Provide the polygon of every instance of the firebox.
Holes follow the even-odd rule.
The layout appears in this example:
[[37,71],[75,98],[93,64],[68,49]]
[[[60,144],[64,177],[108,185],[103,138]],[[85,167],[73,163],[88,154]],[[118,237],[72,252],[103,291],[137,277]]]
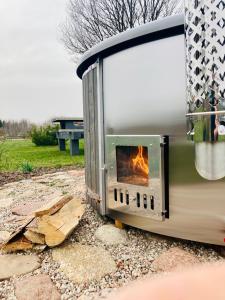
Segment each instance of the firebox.
[[163,221],[168,214],[167,206],[168,200],[168,195],[166,192],[166,167],[165,169],[166,158],[165,160],[167,140],[165,136],[121,136],[109,135],[106,137],[107,149],[107,161],[108,177],[107,188],[108,192],[107,209],[119,211],[127,214],[138,215],[154,219]]

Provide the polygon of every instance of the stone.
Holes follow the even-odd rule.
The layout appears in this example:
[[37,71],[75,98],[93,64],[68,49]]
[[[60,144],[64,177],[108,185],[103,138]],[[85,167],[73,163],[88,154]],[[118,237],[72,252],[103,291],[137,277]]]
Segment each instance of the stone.
[[12,204],[13,200],[8,198],[4,198],[0,199],[0,208],[4,208],[8,207]]
[[199,262],[198,258],[190,253],[181,249],[177,247],[174,247],[164,252],[156,258],[152,264],[152,268],[156,271],[159,272],[168,272],[173,271],[179,269],[184,269],[185,267],[189,267],[195,264],[198,264]]
[[120,229],[110,224],[106,225],[104,225],[98,228],[95,233],[95,237],[99,240],[103,242],[104,244],[111,245],[126,244],[128,239],[127,240],[127,235],[125,230]]
[[115,294],[115,288],[106,288],[98,292],[91,293],[88,295],[82,295],[77,299],[80,300],[91,300],[108,299],[114,292]]
[[21,280],[17,280],[15,286],[15,291],[16,299],[19,300],[31,300],[29,299],[36,300],[60,300],[61,298],[60,294],[52,282],[49,276],[47,275],[42,274],[40,275],[32,276],[25,278]]
[[52,250],[52,254],[53,260],[57,261],[60,266],[59,270],[63,272],[69,279],[76,283],[86,283],[92,280],[99,280],[106,275],[112,273],[116,272],[116,265],[112,257],[107,251],[102,248],[78,244],[70,244]]
[[10,254],[8,255],[0,255],[0,280],[3,280],[11,278],[12,276],[16,276],[28,273],[33,271],[39,268],[40,266],[39,260],[37,256],[35,255],[20,255]]
[[3,242],[9,238],[10,234],[10,232],[6,231],[0,231],[0,242]]

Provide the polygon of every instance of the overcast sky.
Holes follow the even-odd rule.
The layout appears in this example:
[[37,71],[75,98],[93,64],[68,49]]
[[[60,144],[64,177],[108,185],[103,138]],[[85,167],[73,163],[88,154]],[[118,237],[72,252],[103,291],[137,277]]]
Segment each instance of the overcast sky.
[[82,87],[80,79],[77,78],[75,72],[75,66],[66,50],[60,41],[60,30],[59,25],[66,19],[66,8],[67,0],[0,0],[0,119],[28,119],[34,122],[42,122],[50,118],[57,116],[82,116]]

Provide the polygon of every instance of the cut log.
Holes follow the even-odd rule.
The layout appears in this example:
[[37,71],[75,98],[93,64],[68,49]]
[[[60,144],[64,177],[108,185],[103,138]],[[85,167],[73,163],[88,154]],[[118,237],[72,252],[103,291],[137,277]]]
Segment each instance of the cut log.
[[45,238],[43,234],[39,233],[33,231],[28,229],[28,230],[25,231],[24,236],[30,241],[35,244],[39,244],[44,245],[45,243]]
[[46,215],[51,215],[55,213],[59,210],[67,203],[74,198],[70,195],[66,195],[68,196],[62,196],[64,197],[54,199],[44,206],[34,212],[36,218],[37,217],[43,216]]
[[26,219],[22,225],[17,228],[14,232],[12,232],[7,240],[5,240],[4,244],[6,244],[10,242],[15,240],[17,237],[18,236],[19,236],[27,225],[33,221],[34,217],[30,217]]
[[31,242],[24,237],[22,236],[15,241],[5,244],[2,246],[1,250],[6,253],[20,251],[24,250],[28,250],[32,249],[33,245],[32,242]]
[[62,243],[70,234],[77,225],[85,210],[85,204],[83,204],[81,200],[77,199],[73,199],[63,206],[58,212],[53,215],[45,215],[39,218],[39,220],[37,228],[32,228],[32,231],[43,234],[45,237],[45,242],[49,247],[53,247],[58,245]]
[[52,201],[47,205],[43,207],[38,211],[35,212],[36,217],[32,216],[27,219],[16,231],[11,234],[9,238],[5,241],[1,248],[4,252],[12,252],[22,250],[26,250],[34,248],[36,245],[41,247],[41,248],[47,245],[51,248],[60,244],[70,235],[73,230],[78,224],[85,210],[86,205],[79,199],[75,199],[71,196],[64,196],[59,199]]

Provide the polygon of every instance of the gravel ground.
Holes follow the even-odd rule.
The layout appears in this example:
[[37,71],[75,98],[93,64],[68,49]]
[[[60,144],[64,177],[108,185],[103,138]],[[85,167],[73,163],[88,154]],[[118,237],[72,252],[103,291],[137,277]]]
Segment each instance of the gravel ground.
[[[41,261],[41,268],[33,272],[33,274],[49,274],[52,280],[62,295],[61,299],[75,299],[79,298],[80,300],[105,298],[110,292],[138,278],[149,276],[155,276],[155,272],[152,268],[152,262],[164,251],[172,247],[179,247],[197,256],[201,262],[213,262],[221,259],[215,247],[193,242],[189,242],[160,236],[129,227],[125,227],[129,238],[125,245],[105,245],[95,238],[94,234],[99,226],[113,222],[105,217],[101,217],[88,205],[86,211],[80,223],[67,242],[72,243],[78,242],[85,245],[91,245],[105,248],[111,254],[115,261],[117,266],[117,271],[113,274],[104,276],[100,281],[93,281],[87,284],[75,284],[67,279],[64,274],[58,271],[59,266],[51,257],[51,249],[46,250],[38,255]],[[0,188],[0,194],[6,192],[7,187],[7,195],[12,201],[13,205],[18,204],[25,199],[28,201],[36,196],[37,200],[51,193],[69,193],[84,198],[84,172],[80,170],[74,171],[61,172],[34,178],[16,183],[12,183]],[[15,278],[0,282],[0,299],[16,299],[14,292],[14,286]],[[10,207],[0,209],[0,230],[8,230],[13,228],[17,225],[7,224],[6,220],[13,217],[10,212]],[[30,276],[30,273],[16,278],[18,279]]]
[[38,168],[34,170],[30,173],[22,173],[21,171],[7,172],[0,172],[0,187],[8,183],[22,180],[27,179],[29,179],[36,176],[40,176],[45,174],[49,174],[59,172],[63,172],[69,170],[73,170],[74,168],[74,166],[66,166],[58,168],[50,167],[46,167]]

